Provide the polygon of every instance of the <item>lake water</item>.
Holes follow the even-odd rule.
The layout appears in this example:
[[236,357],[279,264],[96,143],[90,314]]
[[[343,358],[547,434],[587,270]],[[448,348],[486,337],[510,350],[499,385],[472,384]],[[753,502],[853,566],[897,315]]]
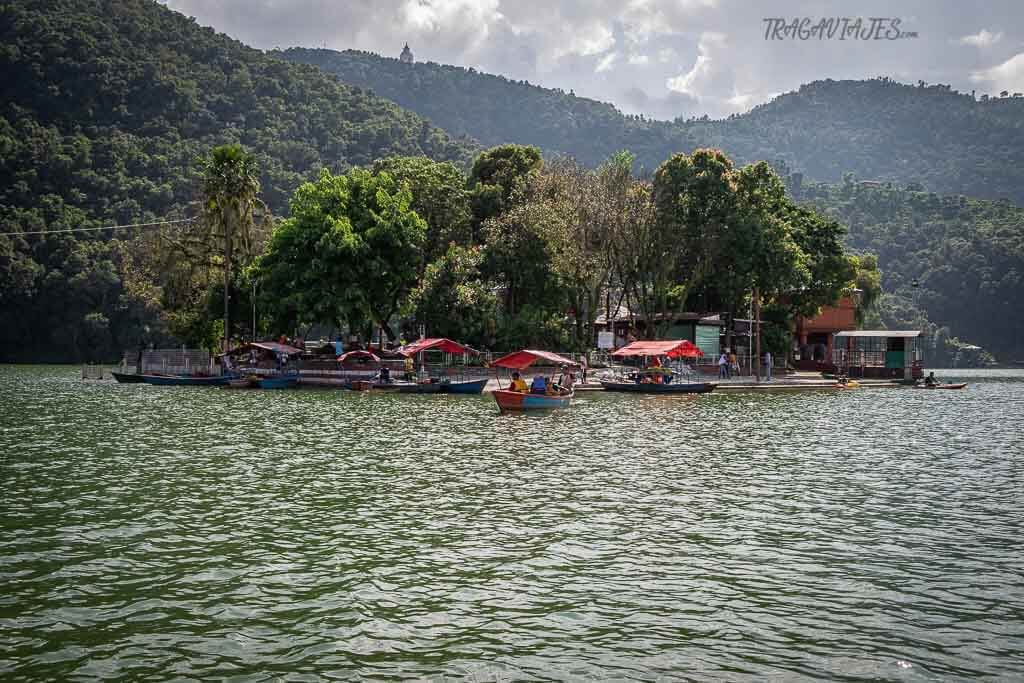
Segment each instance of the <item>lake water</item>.
[[109,678],[286,680],[377,679],[918,680],[1021,677],[1024,665],[1024,373],[1012,371],[939,372],[972,382],[965,392],[898,389],[670,397],[586,394],[568,410],[543,416],[499,416],[491,397],[379,395],[338,391],[247,392],[82,382],[75,367],[0,367],[0,517],[3,527],[0,557],[0,675],[4,680]]

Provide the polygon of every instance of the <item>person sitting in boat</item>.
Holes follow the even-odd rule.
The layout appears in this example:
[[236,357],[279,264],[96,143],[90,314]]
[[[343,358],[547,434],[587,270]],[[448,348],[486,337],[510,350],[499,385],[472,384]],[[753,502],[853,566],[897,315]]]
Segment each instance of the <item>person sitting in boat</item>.
[[524,380],[523,380],[518,372],[514,372],[512,378],[512,383],[511,390],[517,392],[524,393],[528,393],[528,387]]
[[925,379],[925,385],[930,387],[937,386],[939,383],[935,375],[933,370]]
[[379,379],[381,383],[387,384],[391,383],[390,370],[387,366],[381,366],[379,373]]
[[548,384],[546,378],[542,375],[536,375],[533,380],[529,391],[534,394],[547,394]]

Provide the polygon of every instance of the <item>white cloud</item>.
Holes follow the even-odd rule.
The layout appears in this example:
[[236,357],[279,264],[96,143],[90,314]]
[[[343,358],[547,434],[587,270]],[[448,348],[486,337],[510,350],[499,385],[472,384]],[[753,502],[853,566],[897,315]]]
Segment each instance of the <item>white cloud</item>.
[[1000,64],[985,70],[973,72],[970,77],[971,81],[978,83],[987,83],[993,92],[1005,91],[1016,92],[1024,91],[1024,51]]
[[666,87],[673,91],[693,96],[699,99],[710,89],[716,87],[716,78],[722,74],[715,71],[720,66],[712,54],[726,45],[727,37],[723,34],[715,32],[703,32],[698,43],[698,54],[692,67],[688,72],[667,80]]
[[617,58],[618,54],[614,51],[608,53],[600,60],[595,69],[595,73],[610,71]]
[[631,65],[635,65],[639,66],[646,65],[650,62],[648,55],[638,54],[631,54],[628,59],[628,63]]
[[964,36],[957,41],[959,44],[980,47],[989,47],[999,42],[1003,36],[1003,32],[992,33],[985,29],[981,29],[978,33]]

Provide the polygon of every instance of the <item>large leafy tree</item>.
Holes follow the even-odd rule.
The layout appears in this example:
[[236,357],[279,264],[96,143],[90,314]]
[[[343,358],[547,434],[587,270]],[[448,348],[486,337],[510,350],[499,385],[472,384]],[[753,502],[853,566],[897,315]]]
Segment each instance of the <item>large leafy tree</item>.
[[482,247],[465,247],[451,244],[445,254],[431,262],[426,268],[423,278],[414,290],[411,299],[416,321],[424,326],[428,336],[439,336],[462,340],[473,345],[493,346],[496,332],[498,303],[493,284],[482,279],[480,269],[484,256]]
[[407,186],[412,196],[411,208],[428,224],[423,251],[424,266],[445,255],[451,244],[466,246],[471,244],[469,192],[466,187],[467,179],[464,173],[452,163],[435,161],[426,157],[409,157],[391,156],[374,162],[373,169],[374,174],[387,173],[397,184]]
[[406,186],[401,186],[386,172],[374,174],[364,169],[354,169],[341,177],[324,170],[315,183],[304,183],[296,192],[292,202],[292,215],[275,230],[265,255],[259,260],[258,271],[263,287],[263,299],[279,320],[340,323],[343,319],[353,323],[367,319],[379,326],[391,340],[397,337],[390,321],[408,302],[408,296],[417,282],[427,228],[425,221],[411,209],[412,195]]
[[531,177],[540,171],[543,166],[543,160],[539,149],[532,146],[512,144],[505,144],[486,150],[475,158],[469,177],[470,195],[474,228],[478,231],[484,221],[498,216],[510,208],[514,194],[522,190]]

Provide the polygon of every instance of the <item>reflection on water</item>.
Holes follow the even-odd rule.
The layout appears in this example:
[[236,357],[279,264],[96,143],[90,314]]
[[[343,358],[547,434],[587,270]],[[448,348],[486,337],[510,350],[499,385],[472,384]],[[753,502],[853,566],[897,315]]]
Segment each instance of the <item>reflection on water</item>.
[[3,481],[0,616],[5,644],[0,670],[5,679],[89,677],[410,678],[530,679],[905,679],[1013,677],[1024,665],[1022,528],[1024,524],[1024,373],[971,373],[967,392],[926,392],[903,389],[693,396],[584,395],[567,411],[541,416],[499,416],[490,397],[382,395],[331,391],[249,392],[80,382],[73,368],[0,368],[2,476]]

